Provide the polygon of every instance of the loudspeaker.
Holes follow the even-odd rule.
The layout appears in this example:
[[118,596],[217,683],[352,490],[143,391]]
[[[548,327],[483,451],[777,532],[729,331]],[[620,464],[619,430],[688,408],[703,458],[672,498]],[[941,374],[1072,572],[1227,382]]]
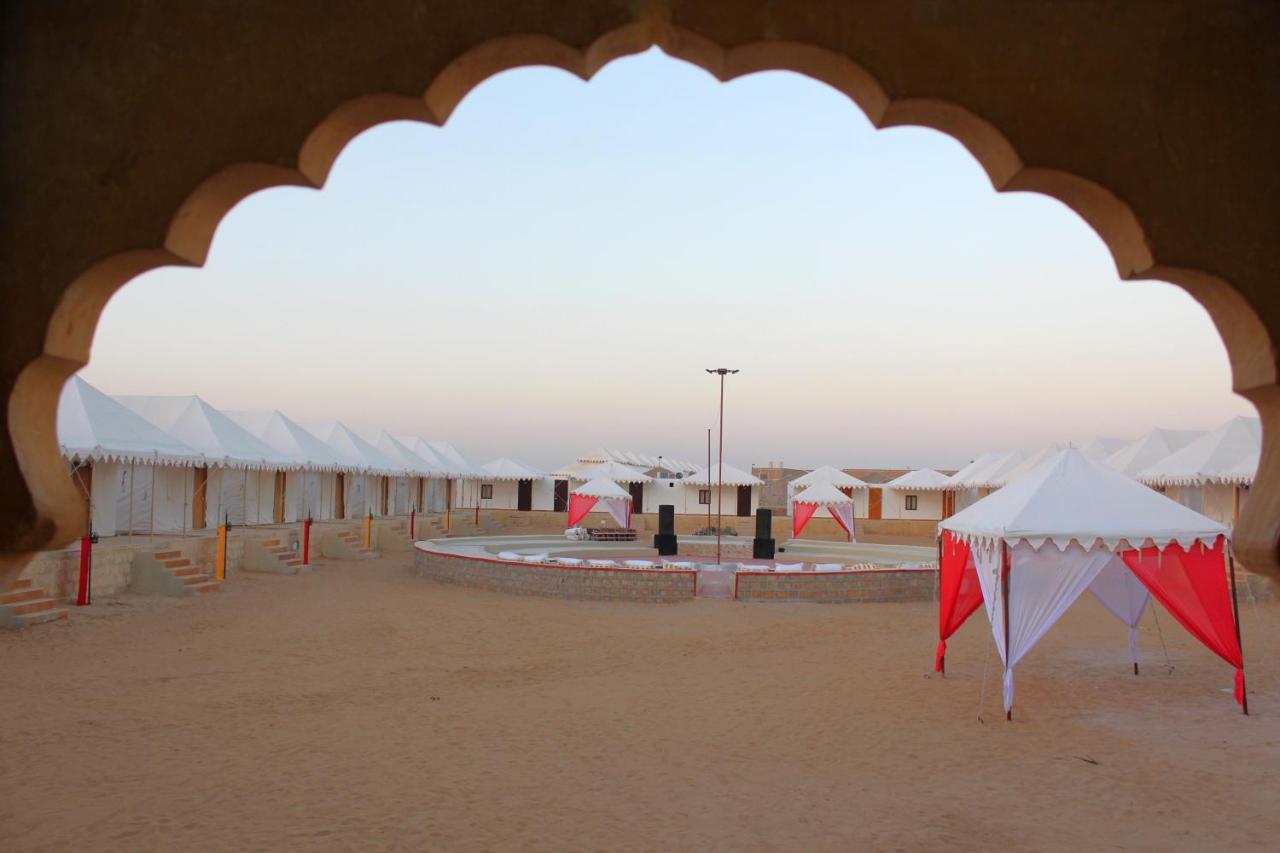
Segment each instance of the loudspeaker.
[[772,510],[760,507],[757,511],[756,520],[756,534],[753,540],[753,559],[774,559],[777,542],[772,537]]
[[765,539],[772,538],[772,510],[765,508],[758,508],[756,516],[756,530],[755,537],[759,539]]
[[659,532],[654,537],[654,545],[660,556],[676,556],[678,545],[675,533],[674,505],[659,505]]
[[659,534],[664,535],[674,535],[675,531],[674,510],[674,505],[660,505],[658,514],[659,518]]

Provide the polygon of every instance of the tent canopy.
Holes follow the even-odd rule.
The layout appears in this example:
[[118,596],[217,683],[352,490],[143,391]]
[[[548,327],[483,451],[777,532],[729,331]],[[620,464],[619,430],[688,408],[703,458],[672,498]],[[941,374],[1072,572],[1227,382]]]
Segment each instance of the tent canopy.
[[1156,428],[1121,448],[1105,459],[1105,465],[1132,477],[1138,476],[1141,472],[1205,434],[1201,431],[1172,430]]
[[653,479],[638,468],[611,461],[588,466],[573,475],[576,479],[587,480],[592,480],[601,478],[620,483],[651,483]]
[[1093,461],[1102,462],[1132,442],[1130,439],[1107,437],[1096,437],[1080,448],[1082,454]]
[[757,477],[727,464],[723,465],[723,479],[720,475],[720,464],[716,463],[709,468],[701,469],[683,479],[683,483],[699,486],[714,486],[721,482],[726,486],[764,485],[763,481]]
[[429,460],[421,456],[390,434],[384,430],[379,432],[372,443],[381,452],[398,465],[403,467],[411,476],[422,477],[443,476],[445,472],[444,468],[435,459]]
[[339,455],[350,469],[374,475],[403,476],[407,474],[403,466],[390,459],[344,424],[335,420],[306,425],[308,429]]
[[486,478],[498,481],[513,481],[541,479],[545,474],[531,467],[510,458],[503,457],[491,461],[481,466],[481,470]]
[[589,481],[583,485],[573,490],[572,494],[601,498],[614,498],[629,501],[633,500],[631,495],[614,481],[603,478],[597,478]]
[[794,496],[793,502],[823,506],[850,504],[854,502],[852,498],[845,494],[833,484],[820,482],[810,486]]
[[797,491],[817,484],[824,483],[830,484],[838,488],[868,488],[869,484],[854,476],[832,466],[821,466],[791,481],[789,485]]
[[1061,550],[1074,540],[1087,549],[1099,540],[1112,549],[1122,541],[1139,548],[1149,540],[1160,548],[1174,541],[1187,548],[1196,541],[1210,543],[1227,532],[1225,527],[1179,504],[1116,471],[1086,459],[1078,449],[1065,449],[1013,482],[940,523],[940,529],[951,531],[963,540],[976,539],[1014,543],[1024,538],[1036,548],[1051,540]]
[[1241,477],[1251,460],[1255,472],[1261,449],[1261,422],[1256,418],[1235,417],[1211,432],[1199,437],[1138,473],[1137,478],[1143,482],[1160,485],[1196,485],[1221,482],[1252,482],[1252,473],[1246,481]]
[[922,468],[907,473],[886,483],[885,488],[901,491],[905,490],[922,491],[946,491],[954,488],[951,477],[942,474],[931,468]]
[[319,471],[349,470],[340,456],[306,429],[278,411],[224,411],[226,416],[267,444],[277,452],[291,459],[297,466]]
[[57,411],[57,437],[64,455],[72,460],[171,465],[204,465],[200,453],[172,436],[140,415],[100,391],[78,376],[73,376],[63,388]]
[[197,396],[138,396],[126,395],[113,398],[150,422],[201,453],[209,464],[223,467],[253,469],[282,469],[297,468],[299,464],[274,449]]
[[984,453],[963,467],[950,477],[951,488],[955,489],[972,488],[969,482],[975,475],[992,465],[1006,454],[1005,452],[993,451]]

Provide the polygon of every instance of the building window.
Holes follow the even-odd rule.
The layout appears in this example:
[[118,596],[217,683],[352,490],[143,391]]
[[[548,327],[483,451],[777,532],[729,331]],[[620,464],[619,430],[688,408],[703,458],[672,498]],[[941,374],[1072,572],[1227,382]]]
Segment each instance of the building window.
[[480,495],[481,499],[491,500],[493,497],[493,484],[482,484],[480,488]]
[[905,511],[914,511],[918,510],[918,495],[906,495],[904,499],[906,503],[904,507]]
[[711,489],[699,489],[698,503],[701,505],[711,505]]

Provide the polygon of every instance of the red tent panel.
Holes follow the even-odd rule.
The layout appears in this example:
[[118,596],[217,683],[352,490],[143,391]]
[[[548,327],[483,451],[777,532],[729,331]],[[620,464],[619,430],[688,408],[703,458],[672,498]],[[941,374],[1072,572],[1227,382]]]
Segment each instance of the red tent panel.
[[946,641],[983,602],[982,590],[972,561],[968,544],[953,538],[949,532],[944,532],[940,576],[939,644],[936,651],[935,672],[945,672]]
[[1144,584],[1158,601],[1194,636],[1235,668],[1235,699],[1243,706],[1245,687],[1242,652],[1238,637],[1231,596],[1226,577],[1224,556],[1225,538],[1219,537],[1211,549],[1198,544],[1187,550],[1173,542],[1162,551],[1155,547],[1122,552],[1121,556],[1127,566]]
[[800,534],[808,522],[817,511],[818,505],[806,503],[794,503],[793,508],[793,529],[792,538],[798,538]]
[[576,523],[588,514],[598,501],[597,497],[585,495],[571,494],[568,514],[568,527],[574,527]]

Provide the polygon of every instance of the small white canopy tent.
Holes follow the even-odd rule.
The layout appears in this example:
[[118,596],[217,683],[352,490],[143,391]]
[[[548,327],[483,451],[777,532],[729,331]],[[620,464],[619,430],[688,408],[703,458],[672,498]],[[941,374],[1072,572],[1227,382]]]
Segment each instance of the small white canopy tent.
[[[94,472],[89,487],[90,526],[101,535],[114,535],[117,530],[182,530],[187,526],[190,468],[205,464],[200,453],[75,375],[64,385],[57,412],[57,434],[61,452],[77,468],[91,464]],[[187,500],[170,499],[177,494],[185,495]]]
[[954,488],[950,477],[930,468],[923,468],[910,471],[884,484],[884,488],[902,491],[946,491]]
[[723,465],[723,479],[721,475],[720,463],[716,463],[709,468],[700,469],[686,477],[681,482],[687,485],[702,486],[714,486],[721,482],[726,486],[756,486],[763,485],[764,481],[753,475],[727,464]]
[[854,500],[830,482],[817,482],[794,496],[792,517],[793,523],[792,538],[798,538],[800,534],[819,508],[825,508],[845,531],[849,542],[856,542],[854,526],[853,507]]
[[598,477],[571,491],[568,513],[568,527],[572,528],[594,508],[599,507],[608,513],[621,528],[629,528],[631,519],[632,497],[627,491],[613,481]]
[[796,494],[814,485],[827,483],[838,489],[869,489],[869,484],[854,476],[832,466],[820,466],[792,480],[787,483],[788,507],[788,513],[794,515],[793,502]]
[[502,457],[486,463],[481,466],[484,478],[499,481],[509,481],[532,480],[543,478],[544,474],[528,465],[506,457]]
[[1014,701],[1014,667],[1071,604],[1087,589],[1132,629],[1145,609],[1149,591],[1195,636],[1236,668],[1237,699],[1244,703],[1243,663],[1233,603],[1224,568],[1227,528],[1172,501],[1116,471],[1086,459],[1077,449],[1066,449],[1002,489],[942,522],[943,548],[940,576],[940,638],[937,667],[941,671],[946,639],[980,603],[984,602],[997,647],[1004,664],[1004,708],[1010,714]]

